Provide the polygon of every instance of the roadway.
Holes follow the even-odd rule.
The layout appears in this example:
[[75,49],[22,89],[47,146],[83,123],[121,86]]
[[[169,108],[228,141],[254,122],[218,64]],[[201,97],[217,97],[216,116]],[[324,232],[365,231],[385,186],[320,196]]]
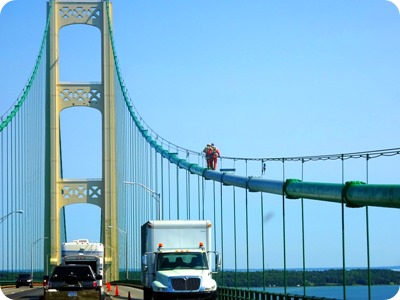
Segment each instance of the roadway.
[[[7,299],[22,299],[26,300],[31,299],[37,300],[43,298],[43,287],[36,287],[32,288],[26,287],[15,288],[15,287],[2,287],[0,291],[0,300]],[[105,299],[109,300],[112,299],[128,299],[130,293],[130,299],[135,300],[143,299],[143,291],[132,287],[122,286],[118,285],[118,292],[117,290],[117,286],[111,286],[111,290],[109,292],[106,288],[105,291],[106,295]],[[3,293],[7,297],[5,298],[3,297]]]

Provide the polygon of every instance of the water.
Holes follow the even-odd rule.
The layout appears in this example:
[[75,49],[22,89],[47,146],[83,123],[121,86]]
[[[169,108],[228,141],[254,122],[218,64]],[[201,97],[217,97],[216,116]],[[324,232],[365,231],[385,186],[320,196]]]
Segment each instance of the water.
[[[342,286],[323,286],[319,287],[306,287],[306,295],[311,296],[325,297],[339,299],[343,300],[344,299]],[[393,285],[380,285],[378,286],[371,286],[371,299],[376,300],[385,300],[393,298],[399,290],[399,286]],[[364,300],[368,299],[368,286],[346,286],[346,300]],[[303,295],[303,287],[288,287],[286,291],[290,294],[296,294]],[[271,287],[266,289],[267,292],[279,293],[283,293],[284,289],[280,287]],[[400,292],[397,296],[398,298],[395,299],[400,299]]]

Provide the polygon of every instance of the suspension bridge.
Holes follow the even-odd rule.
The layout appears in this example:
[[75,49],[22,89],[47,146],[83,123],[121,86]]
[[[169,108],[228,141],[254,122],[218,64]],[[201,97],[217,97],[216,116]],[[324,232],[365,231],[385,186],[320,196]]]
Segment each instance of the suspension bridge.
[[[368,271],[365,280],[366,296],[373,298],[372,288],[375,278],[371,275],[379,256],[396,252],[385,232],[396,223],[400,201],[400,185],[390,182],[374,182],[377,172],[384,177],[387,165],[397,166],[399,160],[400,148],[396,148],[313,156],[252,158],[221,156],[216,171],[206,167],[204,152],[177,145],[162,137],[148,125],[139,113],[124,81],[113,31],[112,3],[108,1],[49,1],[45,30],[33,70],[26,85],[14,105],[0,117],[0,229],[2,240],[0,247],[0,281],[8,281],[22,271],[31,270],[38,274],[48,273],[51,267],[60,263],[60,245],[69,239],[68,224],[77,222],[98,232],[99,239],[105,246],[105,277],[107,281],[122,279],[140,279],[140,226],[151,219],[212,220],[214,249],[223,255],[223,268],[217,276],[221,292],[235,299],[232,289],[252,291],[251,273],[258,269],[263,275],[262,292],[275,283],[268,279],[268,270],[275,269],[283,270],[282,288],[285,295],[290,286],[286,275],[289,270],[295,268],[302,272],[301,282],[302,294],[307,295],[307,269],[328,267],[318,253],[325,252],[328,257],[335,257],[336,264],[342,271],[343,298],[346,299],[346,269],[354,266],[354,253],[364,263],[360,266]],[[77,24],[95,27],[101,32],[101,52],[99,82],[60,82],[59,32],[62,28]],[[78,148],[67,154],[64,130],[68,126],[62,116],[69,111],[73,119],[78,117],[77,108],[96,112],[96,121],[101,133],[99,149],[88,149],[100,154],[97,167],[100,171],[98,178],[68,178],[63,174],[68,167],[65,157],[78,157],[84,149]],[[99,224],[88,224],[66,212],[66,207],[83,204],[98,207]],[[306,180],[314,169],[335,174],[336,181],[326,182]],[[349,166],[357,169],[358,179],[346,173]],[[383,212],[387,216],[384,224],[375,218]],[[233,271],[236,279],[230,280],[223,275]],[[237,280],[237,274],[246,274],[245,282]],[[309,236],[319,236],[317,244]],[[360,244],[354,236],[363,236]],[[129,239],[129,247],[123,247]]]

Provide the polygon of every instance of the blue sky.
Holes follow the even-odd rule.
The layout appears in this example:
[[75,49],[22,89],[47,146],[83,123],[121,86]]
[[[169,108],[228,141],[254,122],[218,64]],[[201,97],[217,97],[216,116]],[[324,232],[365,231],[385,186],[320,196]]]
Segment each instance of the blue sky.
[[[219,147],[222,156],[237,157],[280,157],[340,153],[399,147],[397,132],[400,108],[400,14],[395,5],[385,0],[363,0],[239,1],[235,0],[225,1],[158,1],[114,0],[113,5],[114,31],[119,60],[124,79],[135,105],[147,124],[161,136],[177,145],[200,152],[206,143],[213,142]],[[45,24],[46,0],[15,0],[5,6],[0,15],[0,116],[4,113],[18,97],[32,70],[39,48]],[[65,50],[65,71],[60,79],[91,80],[96,67],[96,56],[89,62],[76,55],[76,51]],[[310,168],[305,177],[306,181],[341,182],[340,165],[327,162]],[[387,241],[384,233],[398,227],[398,210],[374,209],[372,218],[383,226],[374,232],[377,241]],[[65,48],[88,52],[97,48],[98,37],[91,38],[89,29],[82,29],[79,34],[73,30],[65,33],[73,42],[65,42]],[[399,183],[398,162],[384,161],[375,165],[371,180],[378,183]],[[392,238],[389,244],[382,245],[383,256],[374,260],[381,265],[400,265],[396,251],[387,251],[398,248],[400,239]],[[345,179],[365,180],[363,163],[349,163]],[[350,264],[362,264],[357,258],[358,252],[350,247]],[[279,167],[271,166],[270,178],[280,180]],[[331,208],[320,208],[322,213],[316,223],[323,223]],[[299,177],[299,172],[288,168],[288,177]],[[362,217],[352,211],[349,222]],[[332,234],[328,229],[318,235],[328,237]],[[328,260],[323,263],[337,265],[341,262]],[[353,240],[357,241],[357,231]]]

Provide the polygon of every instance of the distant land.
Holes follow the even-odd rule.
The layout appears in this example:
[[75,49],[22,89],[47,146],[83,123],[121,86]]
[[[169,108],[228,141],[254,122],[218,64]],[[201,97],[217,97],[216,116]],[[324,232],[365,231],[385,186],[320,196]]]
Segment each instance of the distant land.
[[[337,270],[342,270],[342,267],[320,267],[316,268],[307,268],[304,270],[309,271],[316,271]],[[389,270],[400,271],[400,266],[379,266],[375,267],[371,267],[371,271],[373,269],[380,269],[378,270],[384,269]],[[367,267],[346,267],[346,270],[359,270],[357,269],[363,270],[363,269],[367,270]],[[303,271],[303,268],[288,268],[285,270],[290,271]],[[266,271],[274,270],[278,270],[282,271],[285,269],[281,268],[267,268]],[[260,269],[249,269],[249,272],[262,272],[262,271],[261,267]],[[223,270],[225,271],[233,272],[236,270],[229,268],[227,268]],[[247,272],[247,269],[237,269],[237,272]]]

